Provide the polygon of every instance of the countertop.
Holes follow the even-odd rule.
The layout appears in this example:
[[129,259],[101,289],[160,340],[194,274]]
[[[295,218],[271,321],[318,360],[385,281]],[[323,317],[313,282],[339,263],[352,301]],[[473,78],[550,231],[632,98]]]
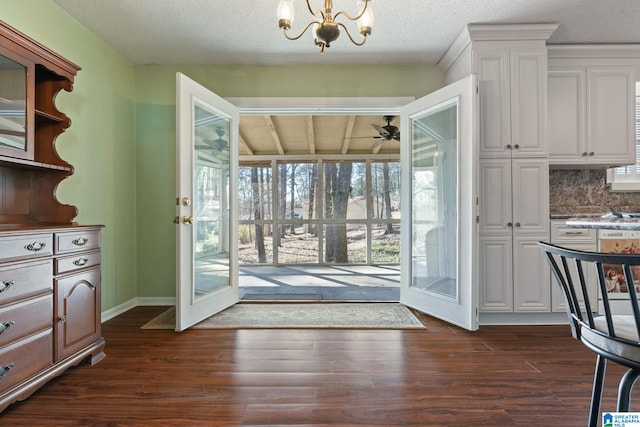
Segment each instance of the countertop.
[[567,227],[580,228],[608,229],[621,230],[640,230],[640,218],[626,218],[610,217],[606,218],[598,217],[571,217],[566,220]]

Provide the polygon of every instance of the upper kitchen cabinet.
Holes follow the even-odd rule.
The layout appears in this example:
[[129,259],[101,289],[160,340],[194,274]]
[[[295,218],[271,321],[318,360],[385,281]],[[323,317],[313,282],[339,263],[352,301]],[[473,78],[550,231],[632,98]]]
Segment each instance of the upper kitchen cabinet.
[[556,167],[609,167],[636,163],[635,120],[635,87],[637,68],[640,63],[640,48],[627,46],[549,46],[548,105],[549,164]]
[[546,41],[558,26],[550,24],[497,25],[478,25],[472,24],[461,34],[440,63],[448,83],[470,74],[478,74],[478,81],[480,121],[479,128],[479,154],[481,158],[548,157],[547,136],[547,52]]
[[547,57],[546,48],[530,46],[508,42],[483,42],[475,48],[475,60],[478,76],[480,107],[480,156],[484,158],[511,157],[547,157],[547,147],[545,135],[547,67]]

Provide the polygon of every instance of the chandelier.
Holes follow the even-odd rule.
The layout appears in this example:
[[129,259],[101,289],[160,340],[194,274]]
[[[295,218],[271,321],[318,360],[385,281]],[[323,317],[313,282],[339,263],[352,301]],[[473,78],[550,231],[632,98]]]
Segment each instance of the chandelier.
[[[277,14],[279,22],[279,27],[283,29],[284,36],[290,40],[298,40],[311,26],[314,42],[322,54],[324,51],[325,47],[330,47],[331,43],[339,37],[340,33],[340,26],[345,31],[351,41],[357,46],[361,46],[366,42],[367,38],[371,33],[371,29],[373,25],[374,17],[371,8],[367,6],[371,0],[357,0],[357,5],[359,12],[357,16],[353,17],[346,12],[342,10],[333,15],[332,11],[333,7],[333,0],[324,0],[324,10],[319,9],[314,12],[310,4],[310,0],[305,0],[309,11],[317,19],[307,24],[308,25],[296,36],[290,36],[288,32],[293,22],[295,14],[293,4],[295,0],[280,0],[277,10]],[[349,21],[356,21],[359,33],[362,37],[361,41],[356,41],[343,23],[334,21],[341,15]]]

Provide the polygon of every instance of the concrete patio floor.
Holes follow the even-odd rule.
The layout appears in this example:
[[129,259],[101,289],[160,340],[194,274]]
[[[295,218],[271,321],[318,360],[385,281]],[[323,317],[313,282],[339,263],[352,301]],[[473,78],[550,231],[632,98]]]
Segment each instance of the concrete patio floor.
[[380,266],[358,265],[339,265],[335,266],[327,265],[297,265],[295,266],[252,266],[239,268],[239,290],[240,298],[245,301],[258,300],[263,301],[268,300],[279,301],[283,300],[312,301],[395,301],[399,301],[400,271],[399,265],[384,265]]

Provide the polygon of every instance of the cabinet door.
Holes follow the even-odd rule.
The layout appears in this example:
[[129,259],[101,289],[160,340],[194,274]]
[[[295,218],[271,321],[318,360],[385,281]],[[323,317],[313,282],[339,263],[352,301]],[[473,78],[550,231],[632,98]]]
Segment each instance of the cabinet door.
[[512,236],[481,236],[479,238],[479,308],[481,312],[513,312],[513,281],[512,258]]
[[582,67],[572,69],[550,70],[548,77],[548,137],[549,159],[550,164],[585,164],[587,157],[585,134],[585,120],[586,70]]
[[479,115],[480,157],[511,157],[511,151],[506,147],[511,144],[511,133],[509,71],[509,50],[504,49],[484,49],[477,53],[476,59],[478,74],[479,100]]
[[608,165],[617,165],[632,164],[636,162],[635,153],[635,71],[629,67],[590,67],[587,71],[587,113],[588,133],[587,137],[588,145],[589,163]]
[[511,159],[482,159],[480,162],[480,187],[479,210],[479,230],[480,234],[492,234],[511,235],[512,231],[512,214],[511,163]]
[[512,157],[528,157],[537,156],[544,157],[548,155],[546,134],[547,112],[547,63],[546,48],[521,51],[512,49],[510,53],[511,121],[511,144],[513,148]]
[[56,310],[55,314],[56,360],[60,360],[71,355],[98,340],[101,336],[100,281],[100,269],[92,269],[80,273],[61,278],[55,280],[55,290]]
[[514,234],[534,234],[549,238],[549,176],[548,161],[544,159],[512,159],[512,188],[513,210],[513,226]]
[[545,240],[549,237],[524,235],[520,236],[514,235],[513,240],[513,266],[514,312],[548,312],[550,309],[550,289],[549,284],[550,270],[542,252],[536,243],[540,240]]

